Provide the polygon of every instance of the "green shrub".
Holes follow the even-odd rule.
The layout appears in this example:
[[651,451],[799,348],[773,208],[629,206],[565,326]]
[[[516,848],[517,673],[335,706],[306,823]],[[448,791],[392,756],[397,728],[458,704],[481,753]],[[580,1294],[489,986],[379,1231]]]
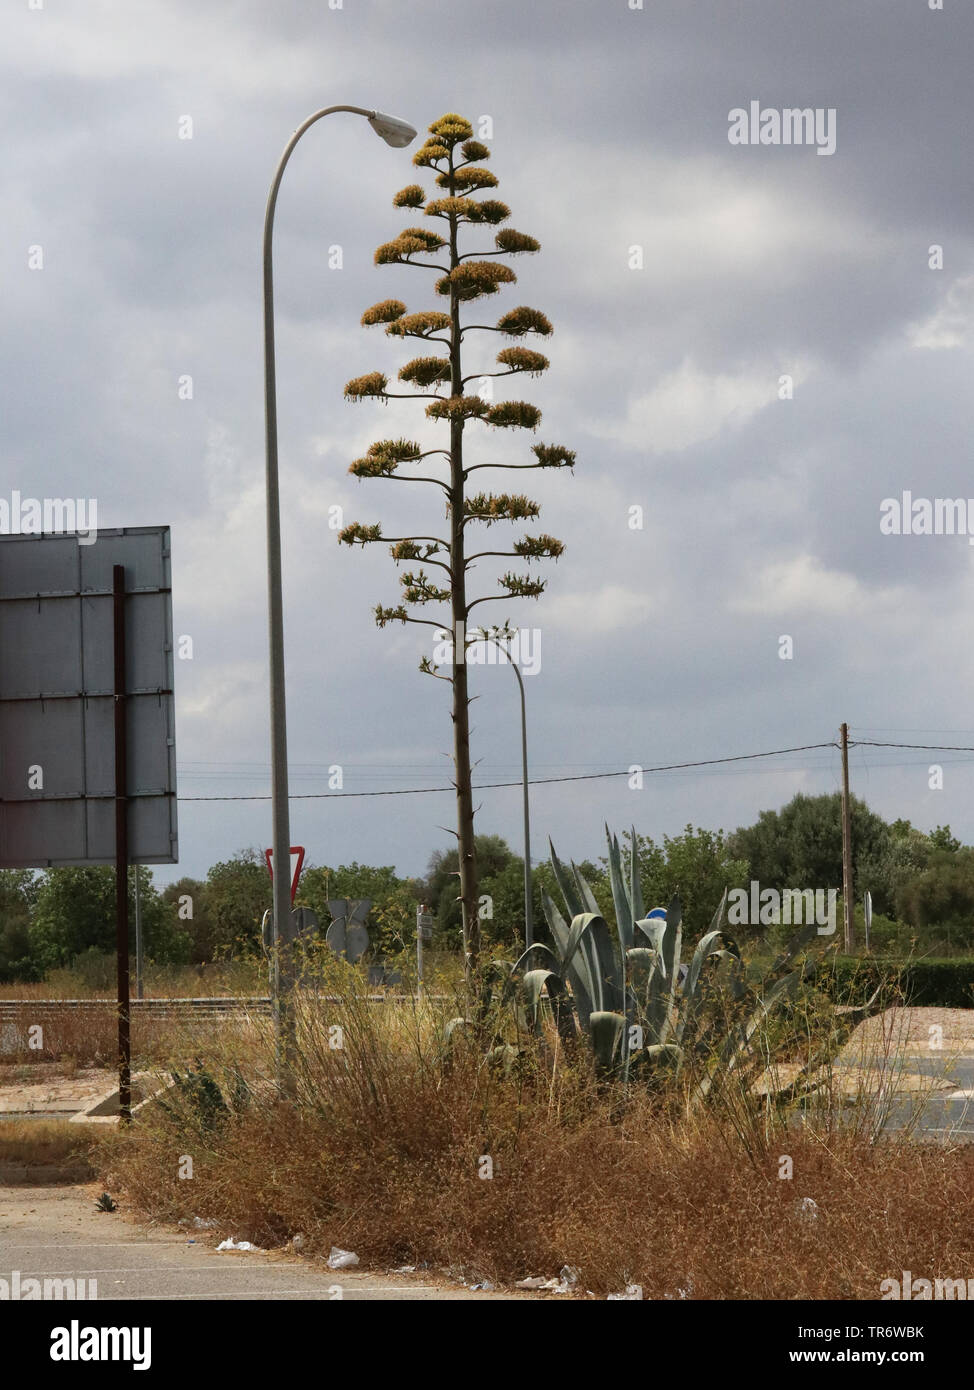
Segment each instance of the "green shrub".
[[893,990],[901,991],[905,1004],[917,1007],[943,1007],[974,1008],[974,958],[930,958],[901,962],[890,960],[839,956],[819,968],[816,984],[838,1004],[859,1003],[864,990],[870,993],[882,984]]

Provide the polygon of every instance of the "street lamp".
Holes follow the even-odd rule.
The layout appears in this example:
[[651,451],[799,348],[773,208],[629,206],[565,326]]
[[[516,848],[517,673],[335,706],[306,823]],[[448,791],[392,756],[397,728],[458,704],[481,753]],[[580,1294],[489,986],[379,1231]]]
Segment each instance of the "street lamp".
[[[272,240],[277,197],[284,170],[299,139],[316,121],[335,112],[347,112],[366,117],[374,131],[389,145],[402,149],[415,138],[417,131],[406,122],[371,109],[338,104],[315,112],[296,130],[284,150],[275,173],[267,201],[263,233],[263,298],[266,456],[266,504],[271,727],[273,887],[273,946],[279,946],[290,911],[290,848],[281,551],[273,295]],[[275,1011],[280,1029],[280,1001],[275,998]]]
[[518,682],[520,694],[521,715],[524,842],[524,900],[525,922],[525,948],[529,949],[533,944],[533,923],[532,882],[530,854],[529,792],[525,690],[522,675],[512,655],[508,654],[496,637],[485,633],[484,640],[492,640],[500,652],[507,656]]

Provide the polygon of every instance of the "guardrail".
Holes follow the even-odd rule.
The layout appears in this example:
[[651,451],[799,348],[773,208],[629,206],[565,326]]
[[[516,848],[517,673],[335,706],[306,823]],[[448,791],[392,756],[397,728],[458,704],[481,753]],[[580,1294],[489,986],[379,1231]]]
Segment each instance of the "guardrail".
[[[221,996],[209,998],[131,999],[130,1004],[132,1018],[156,1018],[215,1019],[250,1014],[265,1015],[271,1013],[271,999],[267,997],[248,997]],[[14,1022],[41,1021],[54,1015],[72,1014],[81,1016],[116,1011],[118,1003],[113,999],[36,999],[8,1000],[0,999],[0,1022]]]
[[[218,996],[206,998],[155,998],[130,1001],[132,1019],[157,1018],[193,1020],[216,1019],[253,1015],[268,1016],[273,1009],[270,996]],[[0,999],[0,1024],[37,1022],[56,1014],[73,1013],[79,1015],[117,1011],[117,1002],[113,999]],[[369,1003],[379,1003],[415,1001],[417,996],[409,994],[370,994],[362,997]],[[343,995],[319,995],[319,1002],[329,1004],[344,1003]],[[449,996],[424,994],[423,999],[442,1002]]]

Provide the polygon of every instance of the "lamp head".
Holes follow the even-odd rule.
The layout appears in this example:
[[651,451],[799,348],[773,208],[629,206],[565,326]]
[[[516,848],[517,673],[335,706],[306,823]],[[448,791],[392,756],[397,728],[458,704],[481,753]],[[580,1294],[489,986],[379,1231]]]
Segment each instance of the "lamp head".
[[375,111],[368,118],[369,123],[375,132],[389,145],[396,148],[402,148],[408,146],[415,138],[417,134],[416,129],[406,122],[398,118]]

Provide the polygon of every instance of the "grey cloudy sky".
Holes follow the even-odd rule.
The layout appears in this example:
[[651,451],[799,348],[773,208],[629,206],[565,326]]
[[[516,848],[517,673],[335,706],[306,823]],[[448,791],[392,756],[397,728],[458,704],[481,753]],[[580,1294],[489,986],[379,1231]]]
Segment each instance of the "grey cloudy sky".
[[[548,377],[513,385],[545,412],[538,438],[577,450],[576,474],[531,474],[543,526],[567,544],[541,603],[499,604],[492,614],[541,629],[542,671],[527,681],[533,775],[549,778],[833,740],[843,718],[861,738],[974,744],[970,621],[973,551],[964,536],[881,536],[879,504],[887,496],[974,497],[968,462],[974,278],[969,153],[974,12],[960,0],[750,0],[576,0],[350,0],[329,4],[159,0],[11,0],[2,18],[2,495],[97,497],[101,526],[172,526],[175,632],[193,637],[194,659],[177,662],[177,752],[183,797],[268,791],[259,235],[270,177],[290,132],[318,107],[343,102],[392,110],[422,129],[446,110],[492,120],[491,165],[516,227],[539,238],[543,254],[514,262],[520,283],[477,309],[487,323],[517,303],[536,305],[554,321]],[[425,430],[420,404],[346,404],[344,381],[370,369],[394,374],[409,353],[358,320],[364,308],[390,295],[431,308],[427,272],[372,264],[373,249],[415,218],[390,206],[398,187],[431,180],[352,116],[334,116],[312,130],[293,156],[277,207],[276,288],[292,791],[327,791],[327,765],[342,764],[345,792],[446,784],[451,737],[446,690],[416,671],[425,646],[418,628],[377,630],[369,610],[398,592],[388,554],[338,549],[328,508],[386,528],[439,520],[437,501],[347,476],[346,467],[373,439]],[[603,820],[658,836],[693,823],[733,828],[801,790],[835,790],[839,755],[827,749],[770,762],[653,776],[636,792],[622,779],[537,786],[532,797],[535,854],[549,833],[565,855],[598,855]],[[291,832],[317,862],[375,861],[417,873],[454,819],[451,794],[294,802]],[[974,838],[969,755],[854,749],[853,788],[879,811]],[[200,873],[241,846],[269,844],[269,802],[181,802],[181,872]],[[516,687],[509,671],[485,667],[474,674],[474,752],[483,782],[519,777]],[[750,104],[836,109],[837,151],[728,143],[728,113]],[[521,840],[517,788],[482,792],[478,828]],[[526,456],[534,436],[479,432],[479,459]],[[944,763],[944,789],[928,789],[930,762]],[[794,400],[777,399],[781,375],[794,376]],[[41,245],[44,270],[28,269],[28,247]],[[928,268],[930,245],[943,245],[943,270]],[[179,400],[178,379],[193,376],[193,400]],[[781,635],[794,638],[793,660],[778,659]],[[630,507],[644,508],[643,530],[629,529]]]

